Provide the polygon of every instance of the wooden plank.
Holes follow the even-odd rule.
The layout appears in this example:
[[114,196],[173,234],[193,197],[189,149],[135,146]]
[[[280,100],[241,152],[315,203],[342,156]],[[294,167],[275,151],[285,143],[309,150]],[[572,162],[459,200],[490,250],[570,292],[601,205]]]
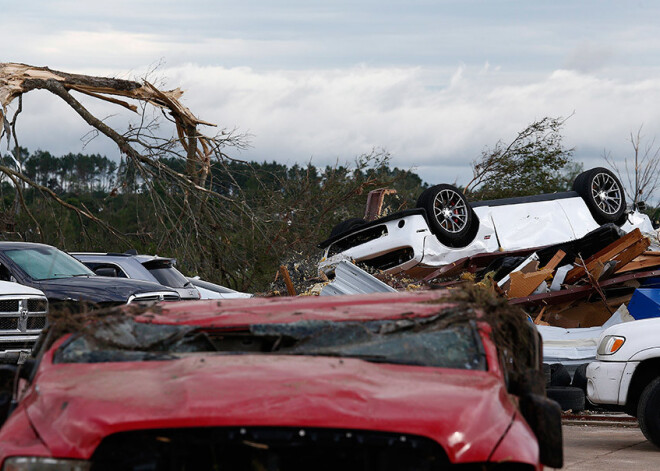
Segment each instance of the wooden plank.
[[506,256],[527,256],[539,249],[546,246],[509,251],[486,252],[463,258],[442,267],[433,272],[429,275],[425,277],[424,281],[428,282],[441,276],[448,277],[456,275],[463,271],[475,272],[479,270],[487,267],[490,263],[498,258]]
[[631,245],[638,240],[643,238],[641,231],[637,228],[604,248],[600,251],[590,257],[586,261],[586,265],[598,259],[605,259],[605,261],[609,260],[622,250]]
[[398,190],[392,189],[381,188],[370,191],[368,195],[364,219],[367,221],[373,221],[379,218],[384,200],[384,197],[391,194],[396,194]]
[[642,254],[634,259],[630,262],[624,266],[617,268],[616,273],[624,273],[628,272],[647,268],[660,267],[660,252],[647,251]]
[[[587,259],[584,264],[590,272],[595,269],[597,262],[604,263],[615,257],[615,256],[640,240],[644,239],[644,237],[639,229],[636,229],[628,234],[627,234],[611,244],[610,244],[597,253]],[[565,284],[572,284],[587,274],[586,273],[584,266],[580,265],[569,271],[564,281]]]
[[623,251],[619,254],[613,259],[617,262],[617,268],[623,268],[629,263],[637,257],[646,251],[646,250],[650,245],[650,240],[644,236],[643,238]]
[[543,306],[541,310],[537,316],[534,320],[534,323],[537,325],[549,325],[548,323],[542,320],[547,307],[548,306]]
[[458,274],[464,270],[470,260],[470,257],[465,257],[453,262],[448,264],[434,271],[430,274],[425,277],[423,281],[429,282],[436,278],[443,276],[447,276],[446,277]]
[[[540,305],[555,305],[573,301],[587,296],[596,291],[592,285],[581,285],[579,286],[573,286],[557,291],[533,295],[525,297],[510,299],[509,303],[513,305],[529,306]],[[660,270],[648,270],[650,271],[637,272],[618,275],[599,284],[602,289],[621,284],[631,280],[638,280],[653,277],[660,277]]]
[[566,255],[565,251],[559,250],[558,250],[556,254],[553,257],[546,265],[543,269],[549,269],[554,271]]
[[529,296],[533,291],[537,289],[542,282],[547,278],[552,275],[553,271],[552,269],[544,269],[529,273],[524,273],[521,271],[510,273],[511,283],[507,295],[508,298],[515,298]]
[[291,279],[287,268],[285,265],[281,265],[279,270],[281,275],[283,276],[287,289],[289,296],[296,296],[296,292],[295,288]]

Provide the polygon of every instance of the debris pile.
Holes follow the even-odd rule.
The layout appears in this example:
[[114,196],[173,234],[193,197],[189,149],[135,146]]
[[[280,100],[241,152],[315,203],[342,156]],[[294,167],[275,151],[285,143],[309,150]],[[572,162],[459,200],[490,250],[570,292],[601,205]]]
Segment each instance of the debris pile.
[[625,235],[614,224],[607,224],[578,240],[541,249],[528,254],[514,253],[483,254],[463,259],[441,268],[424,279],[430,287],[456,284],[457,280],[469,279],[464,273],[474,273],[476,282],[492,279],[490,285],[494,291],[508,298],[510,303],[521,307],[532,316],[536,324],[570,328],[602,326],[621,305],[627,305],[637,288],[658,283],[660,275],[660,251],[650,250],[651,242],[638,228]]
[[334,279],[321,290],[320,295],[329,295],[379,292],[397,289],[431,289],[479,286],[486,288],[513,306],[522,308],[536,325],[543,339],[543,360],[547,367],[564,373],[562,382],[557,374],[548,375],[547,396],[557,401],[564,410],[580,411],[589,406],[585,401],[586,379],[586,363],[595,359],[600,335],[607,327],[631,320],[660,316],[660,252],[655,234],[643,234],[638,228],[626,233],[614,224],[604,224],[580,239],[536,249],[483,253],[464,258],[439,268],[423,278],[414,279],[416,270],[395,274],[375,271],[371,268],[341,260],[335,268]]

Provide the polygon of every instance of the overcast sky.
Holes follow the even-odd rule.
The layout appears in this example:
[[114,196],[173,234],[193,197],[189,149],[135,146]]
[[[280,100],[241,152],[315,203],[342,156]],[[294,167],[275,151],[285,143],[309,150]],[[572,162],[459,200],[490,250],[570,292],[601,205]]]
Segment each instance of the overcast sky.
[[[565,123],[565,143],[587,167],[601,165],[604,150],[621,160],[631,154],[630,133],[640,128],[649,143],[660,134],[660,3],[648,1],[615,1],[431,0],[217,1],[207,0],[169,1],[0,1],[0,62],[21,62],[65,71],[134,78],[159,65],[156,73],[170,88],[182,87],[184,103],[203,120],[251,134],[251,149],[235,154],[237,158],[323,164],[348,161],[377,147],[389,151],[398,167],[415,168],[428,183],[467,182],[470,162],[500,139],[507,141],[536,118],[574,115]],[[19,124],[21,144],[31,150],[47,149],[58,155],[70,152],[97,152],[116,157],[115,149],[105,138],[97,138],[83,150],[82,138],[89,130],[73,112],[44,92],[27,94]]]

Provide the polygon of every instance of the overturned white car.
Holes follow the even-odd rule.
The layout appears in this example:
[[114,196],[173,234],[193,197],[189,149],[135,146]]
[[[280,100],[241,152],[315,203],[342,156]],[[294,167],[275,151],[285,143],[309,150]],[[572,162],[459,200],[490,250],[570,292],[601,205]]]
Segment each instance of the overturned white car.
[[369,222],[359,219],[350,219],[335,226],[328,239],[318,246],[326,251],[319,267],[329,273],[340,260],[351,259],[371,267],[391,273],[406,272],[420,275],[463,258],[480,253],[526,249],[551,245],[578,239],[605,223],[616,223],[627,233],[637,227],[643,232],[652,232],[653,228],[648,217],[636,211],[627,211],[623,187],[614,174],[605,168],[595,168],[579,174],[573,185],[573,191],[469,203],[458,188],[445,184],[436,185],[424,191],[418,199],[416,207]]

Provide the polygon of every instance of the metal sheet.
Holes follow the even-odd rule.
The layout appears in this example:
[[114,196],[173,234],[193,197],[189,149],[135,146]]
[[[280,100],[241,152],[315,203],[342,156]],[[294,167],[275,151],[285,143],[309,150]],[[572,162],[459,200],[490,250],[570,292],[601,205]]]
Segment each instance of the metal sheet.
[[565,329],[560,327],[539,325],[537,328],[543,339],[543,363],[560,363],[570,368],[595,360],[599,338],[603,331],[613,325],[634,320],[628,312],[625,305],[622,305],[610,318],[606,323],[599,327]]
[[353,264],[345,261],[340,261],[335,269],[335,277],[334,281],[324,287],[319,295],[324,296],[331,296],[353,294],[362,294],[375,293],[396,292],[396,290]]

